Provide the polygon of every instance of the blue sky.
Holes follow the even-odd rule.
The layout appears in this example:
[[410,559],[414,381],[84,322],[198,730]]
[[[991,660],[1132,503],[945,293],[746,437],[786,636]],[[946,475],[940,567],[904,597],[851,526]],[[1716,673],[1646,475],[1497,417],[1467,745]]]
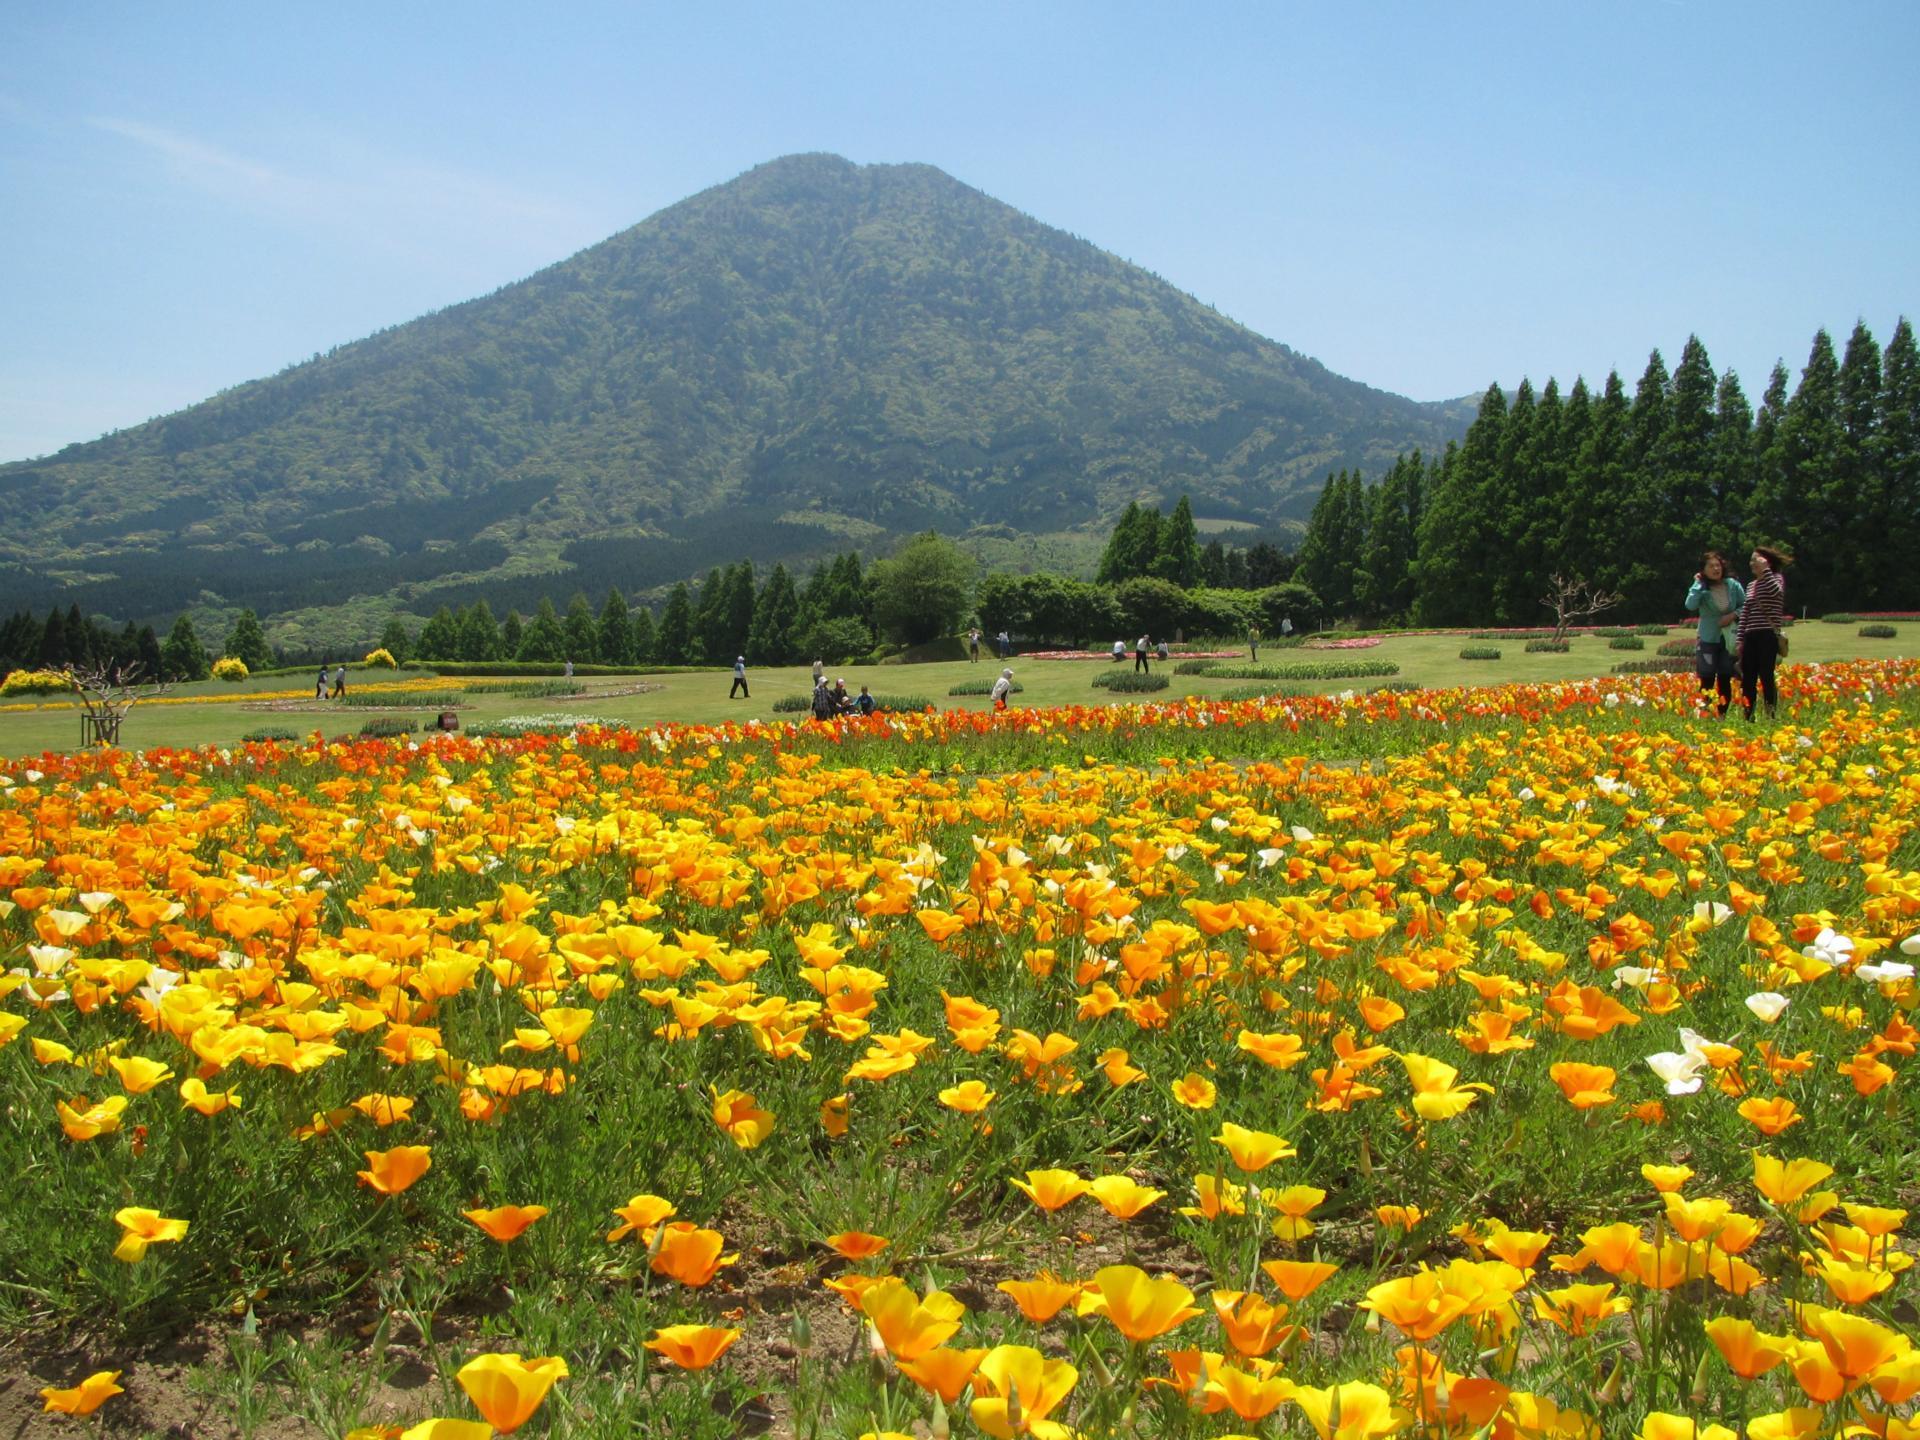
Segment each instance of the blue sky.
[[427,4],[11,4],[0,13],[0,460],[33,455],[177,408],[326,348],[512,281],[768,158],[822,149],[862,162],[922,161],[1152,270],[1232,317],[1357,379],[1426,400],[1479,391],[1491,381],[1640,371],[1655,344],[1672,360],[1691,330],[1758,395],[1777,356],[1797,375],[1816,327],[1844,332],[1862,317],[1881,339],[1920,305],[1920,95],[1907,72],[1920,46],[1920,5],[1628,1],[1524,7],[1451,0],[1259,5],[712,3],[703,6]]

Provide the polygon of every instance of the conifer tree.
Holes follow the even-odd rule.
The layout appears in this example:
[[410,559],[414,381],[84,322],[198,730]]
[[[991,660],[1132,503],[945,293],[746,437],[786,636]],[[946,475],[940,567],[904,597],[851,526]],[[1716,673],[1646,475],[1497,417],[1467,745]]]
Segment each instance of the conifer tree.
[[602,664],[623,665],[632,663],[632,644],[631,623],[626,600],[617,587],[611,587],[598,617],[596,647]]
[[[1815,337],[1807,363],[1780,425],[1779,439],[1782,456],[1782,501],[1775,534],[1755,538],[1811,551],[1814,538],[1828,534],[1835,519],[1850,514],[1849,497],[1843,493],[1838,475],[1845,438],[1839,410],[1839,366],[1828,331],[1820,330]],[[1788,582],[1790,609],[1850,608],[1856,604],[1855,577],[1848,571],[1843,586],[1834,584],[1834,556],[1824,555],[1814,563],[1796,565]]]
[[252,672],[272,668],[273,656],[257,616],[251,608],[242,610],[229,631],[222,654],[240,659]]
[[689,597],[693,604],[691,641],[705,659],[715,659],[715,646],[724,643],[724,618],[727,599],[727,570],[722,567],[713,567],[695,593]]
[[572,661],[576,664],[593,663],[598,659],[598,630],[594,614],[585,594],[577,592],[570,602],[563,624],[564,637],[562,659]]
[[379,637],[378,648],[384,648],[394,657],[396,664],[405,665],[414,653],[413,641],[404,623],[396,616],[386,622]]
[[656,663],[656,624],[651,608],[643,604],[636,607],[632,613],[631,638],[631,654],[633,663],[639,665]]
[[1784,533],[1787,504],[1784,449],[1780,430],[1788,407],[1788,371],[1783,361],[1776,362],[1755,418],[1753,434],[1754,487],[1742,542],[1743,546],[1764,542]]
[[1721,377],[1716,391],[1709,463],[1708,500],[1696,549],[1718,548],[1731,557],[1743,553],[1756,478],[1752,412],[1736,371],[1730,368]]
[[459,655],[459,627],[450,608],[443,603],[423,628],[417,643],[417,655],[426,660],[456,660]]
[[553,662],[561,660],[566,646],[566,636],[559,613],[550,597],[542,595],[532,619],[525,625],[521,646],[516,658],[536,662]]
[[[517,611],[510,609],[501,624],[501,653],[504,659],[518,659],[521,655],[525,639],[524,624]],[[397,658],[399,652],[394,652]]]
[[1488,624],[1493,605],[1492,584],[1499,539],[1492,529],[1487,502],[1509,411],[1504,393],[1496,383],[1483,396],[1477,416],[1459,447],[1451,449],[1436,486],[1429,491],[1420,527],[1417,568],[1417,617],[1423,624]]
[[1562,526],[1568,466],[1567,405],[1562,401],[1557,380],[1549,378],[1540,396],[1524,439],[1515,452],[1514,538],[1506,574],[1497,592],[1497,610],[1505,625],[1527,625],[1537,622],[1535,611],[1552,575]]
[[1169,517],[1160,527],[1158,548],[1152,572],[1184,589],[1195,588],[1200,582],[1200,551],[1190,498],[1183,494]]
[[[1885,540],[1877,528],[1886,512],[1883,494],[1889,475],[1883,462],[1883,437],[1878,423],[1883,380],[1881,350],[1864,322],[1857,322],[1845,348],[1838,375],[1836,400],[1840,432],[1831,497],[1845,507],[1836,525],[1822,539],[1815,569],[1833,578],[1835,605],[1877,609],[1877,598],[1885,579],[1879,559]],[[1909,526],[1918,517],[1908,516]]]
[[1622,557],[1632,544],[1626,475],[1630,462],[1630,403],[1617,370],[1608,374],[1599,399],[1592,405],[1585,440],[1569,468],[1558,564],[1554,573],[1590,581],[1606,590],[1616,589],[1623,570]]
[[1913,522],[1920,513],[1920,353],[1912,326],[1904,315],[1898,322],[1884,353],[1879,407],[1880,461],[1886,478],[1877,498],[1880,509],[1872,518],[1878,520],[1875,567],[1879,576],[1878,609],[1910,609],[1920,605],[1920,526]]
[[43,668],[56,669],[67,664],[74,659],[68,642],[66,616],[56,605],[51,609],[42,627],[36,663]]
[[135,658],[140,666],[142,675],[150,680],[161,676],[165,672],[161,643],[151,624],[140,629]]
[[1297,576],[1319,596],[1328,615],[1341,616],[1349,611],[1353,601],[1350,559],[1344,559],[1340,550],[1347,524],[1348,504],[1346,489],[1347,473],[1344,469],[1328,477],[1309,517],[1308,525],[1297,554]]
[[1200,568],[1202,584],[1210,588],[1225,588],[1228,584],[1228,565],[1226,548],[1219,538],[1215,537],[1202,548]]
[[460,614],[459,622],[458,658],[465,661],[486,662],[500,658],[502,643],[498,625],[488,602],[482,597]]
[[1411,605],[1415,530],[1410,491],[1423,462],[1419,450],[1400,457],[1374,489],[1365,545],[1355,577],[1355,605],[1363,616],[1386,622],[1404,618]]
[[1530,378],[1523,377],[1509,406],[1492,465],[1484,487],[1480,525],[1487,602],[1480,613],[1481,623],[1504,625],[1513,623],[1524,598],[1513,593],[1525,564],[1519,550],[1525,545],[1529,522],[1531,477],[1524,472],[1533,450],[1538,404]]
[[657,663],[674,665],[691,663],[696,660],[693,605],[686,582],[679,582],[672,589],[659,622],[654,648]]
[[724,629],[718,649],[710,648],[708,656],[717,663],[731,663],[733,658],[746,654],[756,605],[755,571],[751,561],[741,561],[729,571],[726,582],[727,590],[723,615]]
[[756,665],[786,664],[793,659],[800,613],[799,598],[785,565],[776,562],[756,600],[745,652],[749,661]]
[[198,638],[189,616],[183,611],[176,619],[162,650],[161,663],[163,673],[171,678],[182,681],[198,681],[208,679],[211,673],[210,659]]
[[1696,335],[1689,337],[1667,389],[1664,423],[1654,442],[1650,468],[1649,505],[1640,539],[1648,567],[1638,589],[1622,587],[1629,615],[1653,615],[1670,606],[1676,576],[1691,575],[1713,507],[1714,448],[1716,377],[1705,347]]

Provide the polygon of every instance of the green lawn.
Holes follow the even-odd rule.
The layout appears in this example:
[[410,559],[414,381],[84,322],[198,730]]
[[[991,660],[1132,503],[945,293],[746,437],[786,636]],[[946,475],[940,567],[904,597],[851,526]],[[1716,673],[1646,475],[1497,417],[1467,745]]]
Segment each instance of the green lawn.
[[[463,724],[513,715],[571,712],[629,725],[775,718],[772,701],[811,690],[808,667],[751,670],[751,700],[728,700],[729,669],[640,677],[661,688],[644,694],[595,698],[636,683],[632,677],[585,678],[588,693],[571,699],[475,695],[461,709]],[[1523,641],[1470,642],[1461,634],[1389,636],[1377,647],[1355,651],[1265,650],[1261,660],[1282,663],[1350,659],[1391,661],[1401,666],[1398,679],[1428,687],[1546,681],[1606,673],[1617,661],[1653,658],[1660,641],[1649,635],[1644,652],[1614,652],[1604,638],[1577,637],[1567,654],[1526,654]],[[328,705],[293,714],[268,714],[231,704],[136,706],[121,736],[128,748],[234,743],[249,731],[272,726],[337,735],[352,734],[376,712]],[[989,657],[976,664],[964,662],[840,668],[851,693],[865,682],[878,694],[922,696],[941,706],[986,708],[985,697],[947,698],[953,683],[992,679],[1001,667]],[[1099,704],[1138,699],[1091,687],[1093,677],[1113,668],[1111,661],[1039,661],[1016,658],[1011,663],[1025,692],[1015,698],[1017,705]],[[1791,663],[1920,655],[1920,624],[1902,624],[1895,640],[1861,639],[1854,626],[1808,623],[1793,627]],[[0,713],[0,755],[21,756],[74,748],[80,735],[77,711]],[[252,678],[237,687],[211,682],[181,688],[176,696],[306,690],[307,676]],[[1173,675],[1171,688],[1146,698],[1166,699],[1188,694],[1217,695],[1248,683]],[[1289,684],[1289,688],[1327,691],[1376,686],[1377,678]],[[1468,643],[1498,645],[1504,652],[1499,661],[1462,661],[1457,654]],[[390,671],[350,675],[350,685],[392,677]],[[1690,630],[1673,629],[1668,637],[1686,637]],[[444,688],[457,690],[461,682],[449,678]]]

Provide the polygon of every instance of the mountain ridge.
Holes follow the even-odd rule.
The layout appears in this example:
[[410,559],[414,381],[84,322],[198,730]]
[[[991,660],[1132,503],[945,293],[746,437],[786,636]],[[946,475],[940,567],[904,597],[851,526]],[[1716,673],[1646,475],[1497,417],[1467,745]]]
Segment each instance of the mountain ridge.
[[[1456,402],[1415,402],[1348,379],[1215,311],[1155,276],[925,165],[864,165],[817,153],[771,160],[496,291],[389,328],[172,414],[0,470],[0,494],[33,531],[0,543],[0,605],[57,596],[109,614],[152,617],[201,595],[270,612],[361,597],[412,605],[431,589],[554,572],[552,589],[568,590],[569,549],[632,541],[634,589],[703,569],[722,546],[756,559],[803,558],[858,536],[874,543],[918,529],[1003,524],[1039,537],[1095,529],[1128,501],[1192,494],[1201,515],[1266,525],[1302,518],[1327,470],[1382,465],[1415,444],[1435,448],[1465,428]],[[233,554],[275,562],[253,578]]]

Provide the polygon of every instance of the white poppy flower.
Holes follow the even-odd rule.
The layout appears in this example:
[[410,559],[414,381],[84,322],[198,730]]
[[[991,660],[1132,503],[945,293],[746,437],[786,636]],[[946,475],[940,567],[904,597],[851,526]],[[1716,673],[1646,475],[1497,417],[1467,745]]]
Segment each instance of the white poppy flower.
[[1901,962],[1887,961],[1859,965],[1855,973],[1860,979],[1874,983],[1892,983],[1912,979],[1915,975],[1915,966]]
[[1802,954],[1807,957],[1818,960],[1834,968],[1844,966],[1854,958],[1854,943],[1850,938],[1826,927],[1819,932],[1812,945],[1803,947]]
[[1256,852],[1260,869],[1269,868],[1278,862],[1283,856],[1283,851],[1277,848],[1262,848]]
[[1309,843],[1316,839],[1315,833],[1303,826],[1295,824],[1291,828],[1291,835],[1296,842],[1303,843]]
[[1681,1096],[1696,1093],[1704,1082],[1699,1073],[1707,1064],[1704,1056],[1690,1053],[1659,1052],[1646,1057],[1646,1063],[1665,1085],[1669,1096]]
[[1771,1024],[1777,1021],[1779,1017],[1788,1007],[1790,1002],[1787,997],[1776,992],[1760,992],[1749,996],[1744,1002],[1747,1009],[1763,1022]]
[[1901,953],[1911,956],[1920,956],[1920,932],[1901,942],[1899,948]]
[[1694,918],[1713,926],[1721,925],[1734,914],[1730,906],[1717,902],[1702,901],[1695,904],[1693,911]]

